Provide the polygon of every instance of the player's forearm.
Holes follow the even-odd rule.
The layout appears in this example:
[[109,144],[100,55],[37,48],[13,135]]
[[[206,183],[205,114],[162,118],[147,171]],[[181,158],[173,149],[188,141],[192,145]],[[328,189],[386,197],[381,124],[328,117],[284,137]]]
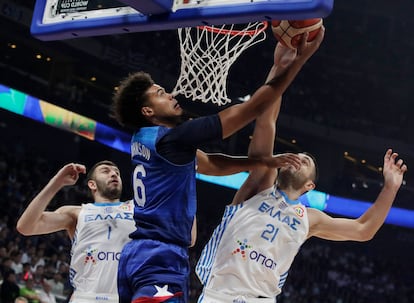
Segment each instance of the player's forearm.
[[226,138],[233,134],[237,131],[251,122],[264,112],[270,109],[277,100],[279,100],[285,91],[291,83],[299,71],[301,67],[298,60],[297,62],[291,64],[290,67],[280,74],[272,78],[267,84],[260,87],[247,102],[232,106],[220,112],[219,116],[222,123],[222,128],[223,138]]
[[290,65],[284,68],[279,68],[274,65],[269,73],[264,87],[269,86],[273,89],[271,93],[273,97],[270,101],[265,98],[256,102],[256,107],[266,107],[271,106],[276,99],[281,97],[286,90],[293,81],[306,62],[310,58],[303,56],[297,56]]
[[306,62],[303,57],[297,57],[290,65],[279,72],[277,67],[273,66],[272,70],[269,75],[274,77],[268,77],[271,79],[265,83],[265,85],[260,88],[246,104],[249,106],[248,110],[250,114],[255,116],[251,118],[255,118],[264,112],[270,109],[282,96]]
[[385,184],[383,188],[377,198],[374,204],[359,218],[357,220],[362,224],[361,235],[364,240],[371,240],[383,224],[396,197],[399,187],[394,185],[389,185]]
[[47,206],[53,198],[62,187],[62,186],[58,184],[54,178],[40,191],[40,192],[30,203],[19,219],[16,228],[21,234],[26,235],[30,235],[37,234],[37,225],[41,223],[41,218]]
[[269,72],[269,74],[268,74],[266,79],[265,82],[266,83],[275,77],[276,77],[277,73],[278,70],[276,65],[274,64]]
[[274,144],[276,132],[276,121],[279,114],[281,102],[281,96],[277,101],[273,103],[272,107],[265,111],[260,115],[256,118],[255,126],[252,138],[249,145],[248,154],[249,158],[268,157],[272,157],[274,148]]
[[268,77],[266,84],[272,87],[282,94],[287,88],[302,68],[309,58],[302,56],[297,56],[289,66],[285,68],[281,69],[274,66],[269,76],[273,75],[273,77]]
[[224,155],[208,155],[208,163],[199,168],[198,171],[203,174],[210,175],[220,176],[229,175],[246,171],[248,171],[257,167],[264,167],[268,162],[264,159],[250,159],[246,157],[232,157]]
[[197,236],[197,221],[196,216],[193,221],[193,223],[191,231],[191,242],[190,247],[192,247],[196,244]]

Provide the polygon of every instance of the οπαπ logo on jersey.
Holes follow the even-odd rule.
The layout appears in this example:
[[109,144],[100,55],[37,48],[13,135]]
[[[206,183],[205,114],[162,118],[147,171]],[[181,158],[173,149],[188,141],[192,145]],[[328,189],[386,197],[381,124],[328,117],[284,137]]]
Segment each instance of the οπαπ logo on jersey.
[[87,247],[89,248],[84,251],[86,255],[85,257],[84,264],[86,264],[90,262],[92,262],[92,264],[96,264],[96,258],[94,257],[94,253],[98,250],[96,249],[92,249],[91,247]]
[[237,242],[239,246],[234,251],[233,249],[232,255],[239,254],[239,252],[243,259],[246,259],[246,250],[252,248],[252,246],[247,244],[247,239],[242,240],[244,241],[237,240]]

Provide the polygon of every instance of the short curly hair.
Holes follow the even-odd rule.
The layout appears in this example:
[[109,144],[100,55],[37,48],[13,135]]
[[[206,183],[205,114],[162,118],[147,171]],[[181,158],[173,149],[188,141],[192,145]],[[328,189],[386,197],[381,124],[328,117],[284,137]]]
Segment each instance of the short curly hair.
[[148,98],[146,91],[155,83],[149,74],[141,71],[131,74],[120,82],[118,89],[114,94],[112,100],[113,100],[112,107],[112,116],[116,119],[118,123],[133,130],[136,130],[142,127],[151,125],[151,123],[142,115],[141,110]]

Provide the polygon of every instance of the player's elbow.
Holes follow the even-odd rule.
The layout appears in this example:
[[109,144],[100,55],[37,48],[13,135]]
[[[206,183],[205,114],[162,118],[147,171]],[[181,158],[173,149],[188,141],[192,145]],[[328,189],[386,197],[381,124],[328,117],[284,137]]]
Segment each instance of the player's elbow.
[[221,171],[214,168],[214,166],[210,165],[204,165],[202,166],[198,166],[197,168],[197,172],[201,174],[207,175],[211,175],[215,176],[216,175],[220,175],[222,173]]
[[367,220],[363,217],[359,217],[361,218],[356,219],[356,226],[355,233],[354,233],[357,238],[356,240],[362,242],[366,242],[372,240],[381,226],[381,225],[376,222],[372,222],[372,220]]
[[361,228],[359,232],[357,233],[357,237],[356,241],[362,242],[366,242],[372,240],[376,233],[371,230],[365,228]]
[[16,228],[17,231],[21,234],[25,236],[29,236],[32,235],[33,228],[32,228],[26,224],[24,224],[20,219],[17,223]]

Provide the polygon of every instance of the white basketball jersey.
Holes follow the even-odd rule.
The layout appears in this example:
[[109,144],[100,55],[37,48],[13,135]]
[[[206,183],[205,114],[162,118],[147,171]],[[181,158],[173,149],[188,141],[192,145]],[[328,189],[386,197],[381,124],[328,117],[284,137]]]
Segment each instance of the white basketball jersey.
[[288,274],[289,269],[300,247],[307,238],[309,227],[306,207],[297,201],[288,203],[282,193],[271,188],[260,193],[239,205],[227,206],[220,225],[216,229],[203,251],[196,268],[196,272],[204,286],[208,290],[233,296],[243,296],[253,298],[263,297],[268,298],[274,298],[279,294]]
[[129,235],[135,228],[133,217],[134,206],[132,200],[127,202],[109,203],[95,203],[83,204],[79,214],[71,251],[70,278],[76,294],[76,292],[94,294],[113,294],[117,296],[117,275],[118,263],[121,251],[125,243],[130,240]]

